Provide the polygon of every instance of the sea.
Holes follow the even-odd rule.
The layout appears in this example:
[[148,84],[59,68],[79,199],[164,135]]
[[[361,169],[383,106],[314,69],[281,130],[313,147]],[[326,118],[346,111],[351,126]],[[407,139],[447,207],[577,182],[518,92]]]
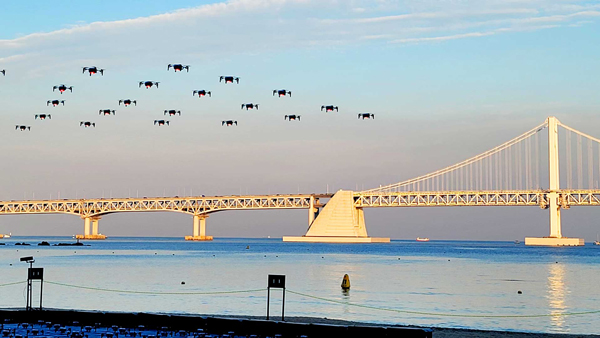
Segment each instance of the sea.
[[[13,237],[0,242],[0,276],[0,308],[24,308],[26,300],[27,263],[19,261],[21,257],[34,256],[33,267],[44,268],[43,287],[40,281],[33,281],[33,305],[37,308],[41,291],[43,307],[54,308],[110,311],[255,316],[266,316],[268,293],[270,316],[304,316],[374,323],[532,332],[590,334],[600,334],[600,247],[587,243],[582,247],[526,247],[521,242],[437,241],[421,242],[401,240],[378,244],[337,244],[283,243],[281,238],[218,238],[209,242],[187,242],[180,238],[138,238],[112,237],[102,241],[85,241],[86,246],[52,246],[58,243],[75,243],[71,237]],[[267,290],[269,275],[285,275],[285,289],[275,288]],[[343,291],[340,284],[345,273],[350,277],[351,289]],[[51,246],[39,246],[42,241],[47,241]],[[30,246],[14,245],[27,242]]]

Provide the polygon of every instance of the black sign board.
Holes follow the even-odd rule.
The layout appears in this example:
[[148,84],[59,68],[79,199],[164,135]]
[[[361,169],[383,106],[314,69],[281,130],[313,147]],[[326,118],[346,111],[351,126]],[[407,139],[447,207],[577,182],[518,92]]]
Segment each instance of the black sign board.
[[28,271],[28,279],[31,280],[43,280],[43,268],[29,268]]
[[271,288],[285,288],[285,280],[286,276],[284,275],[269,275],[268,278],[268,287]]

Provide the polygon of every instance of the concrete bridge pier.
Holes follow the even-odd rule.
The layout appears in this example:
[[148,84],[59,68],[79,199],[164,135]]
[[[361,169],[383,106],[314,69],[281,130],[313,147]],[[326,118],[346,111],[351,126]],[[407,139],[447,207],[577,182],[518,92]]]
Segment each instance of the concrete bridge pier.
[[76,235],[76,239],[93,240],[101,240],[106,239],[106,236],[99,233],[98,221],[102,218],[99,216],[81,216],[84,220],[84,235]]
[[212,241],[214,237],[210,236],[206,236],[206,220],[209,216],[206,214],[194,214],[193,217],[193,236],[185,236],[185,240],[196,241]]

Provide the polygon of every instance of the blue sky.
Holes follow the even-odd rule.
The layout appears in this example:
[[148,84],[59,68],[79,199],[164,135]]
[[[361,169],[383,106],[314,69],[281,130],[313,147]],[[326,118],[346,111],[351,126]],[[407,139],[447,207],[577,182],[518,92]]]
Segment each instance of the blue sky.
[[[0,134],[0,149],[5,157],[0,166],[0,199],[60,197],[126,196],[131,190],[145,195],[183,195],[183,190],[206,194],[323,192],[329,184],[331,190],[374,187],[421,175],[483,152],[541,123],[548,115],[555,115],[567,124],[595,136],[600,125],[599,106],[600,5],[596,2],[563,0],[545,1],[392,1],[234,0],[226,2],[158,1],[29,2],[30,12],[23,11],[23,2],[3,2],[6,27],[0,34],[0,69],[7,69],[7,76],[0,79],[0,99],[4,101],[0,122],[7,130]],[[428,232],[443,238],[510,239],[547,233],[547,215],[537,210],[518,211],[511,227],[482,234],[468,227],[457,232],[451,230],[464,223],[507,214],[507,210],[452,210],[440,211],[369,210],[367,222],[374,235],[410,239]],[[238,225],[213,229],[215,235],[265,235],[301,234],[305,228],[306,214],[272,213],[216,215],[209,222]],[[102,224],[118,234],[137,234],[117,226],[147,220],[158,235],[187,235],[187,217],[168,215],[122,215],[103,218]],[[5,217],[0,218],[0,233],[22,227],[24,232],[34,233],[39,223],[51,222],[62,233],[80,232],[80,220],[65,216]],[[154,128],[152,122],[166,109],[182,110],[168,128]],[[105,77],[81,75],[81,67],[94,65],[106,69]],[[175,73],[166,70],[167,63],[191,64],[190,73]],[[218,84],[219,75],[239,75],[240,86]],[[61,82],[74,86],[74,93],[56,94],[50,89]],[[136,83],[143,80],[161,81],[160,89],[139,89]],[[292,98],[280,99],[270,96],[277,87],[294,91]],[[598,229],[588,225],[572,234],[594,238]],[[211,89],[214,97],[199,99],[191,96],[194,89]],[[339,114],[320,114],[320,105],[339,105]],[[18,133],[11,130],[15,124],[32,124],[32,133]],[[47,99],[66,99],[66,107],[46,108]],[[375,112],[374,121],[357,121],[356,112]],[[138,99],[138,107],[118,107],[118,99]],[[260,103],[260,111],[240,111],[240,103]],[[81,120],[97,122],[95,131],[78,128]],[[33,121],[33,114],[53,113],[52,121]],[[301,123],[282,121],[285,114],[302,114]],[[223,119],[239,120],[238,128],[221,128]],[[118,109],[114,117],[97,116],[98,109]],[[183,224],[180,230],[165,230],[159,222]],[[420,227],[398,228],[399,220],[419,223]],[[580,221],[589,212],[570,212]],[[251,218],[255,227],[245,227],[242,221]]]

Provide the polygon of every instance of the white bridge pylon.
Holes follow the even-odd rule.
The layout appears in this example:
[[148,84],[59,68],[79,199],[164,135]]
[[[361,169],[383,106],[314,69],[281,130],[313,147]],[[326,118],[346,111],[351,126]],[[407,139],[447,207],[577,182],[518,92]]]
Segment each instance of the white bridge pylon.
[[[561,223],[561,209],[567,209],[573,205],[598,205],[600,170],[600,140],[563,124],[555,117],[548,117],[542,124],[507,142],[481,154],[431,173],[397,183],[363,191],[356,193],[356,207],[393,206],[518,206],[537,205],[550,211],[550,232],[548,237],[540,238],[526,238],[526,245],[583,245],[583,239],[563,237]],[[559,143],[559,135],[564,136],[565,144]],[[566,185],[566,189],[561,188],[561,176]],[[542,181],[548,182],[547,188],[542,187]],[[542,131],[547,129],[548,133],[544,135]],[[576,142],[572,142],[575,135]],[[561,164],[565,170],[561,171]]]
[[[102,239],[106,237],[99,233],[98,222],[102,216],[113,213],[128,212],[167,211],[186,213],[193,216],[193,235],[185,238],[191,240],[211,240],[211,236],[206,236],[206,219],[210,213],[232,210],[308,209],[308,231],[302,237],[284,237],[284,241],[335,242],[387,242],[389,238],[368,238],[364,217],[363,208],[392,207],[479,206],[537,206],[550,211],[550,230],[548,238],[526,238],[526,245],[583,245],[583,239],[563,237],[561,222],[561,209],[567,209],[571,206],[600,206],[600,140],[563,124],[554,117],[548,117],[543,123],[515,138],[479,155],[431,173],[397,183],[359,192],[349,191],[339,191],[335,194],[316,194],[143,198],[80,199],[68,200],[0,201],[0,214],[37,214],[58,213],[78,215],[84,220],[84,233],[78,237],[85,239]],[[326,204],[322,204],[321,199],[330,199]],[[561,182],[566,182],[566,188],[561,188]],[[542,186],[543,181],[548,182],[547,188]]]

